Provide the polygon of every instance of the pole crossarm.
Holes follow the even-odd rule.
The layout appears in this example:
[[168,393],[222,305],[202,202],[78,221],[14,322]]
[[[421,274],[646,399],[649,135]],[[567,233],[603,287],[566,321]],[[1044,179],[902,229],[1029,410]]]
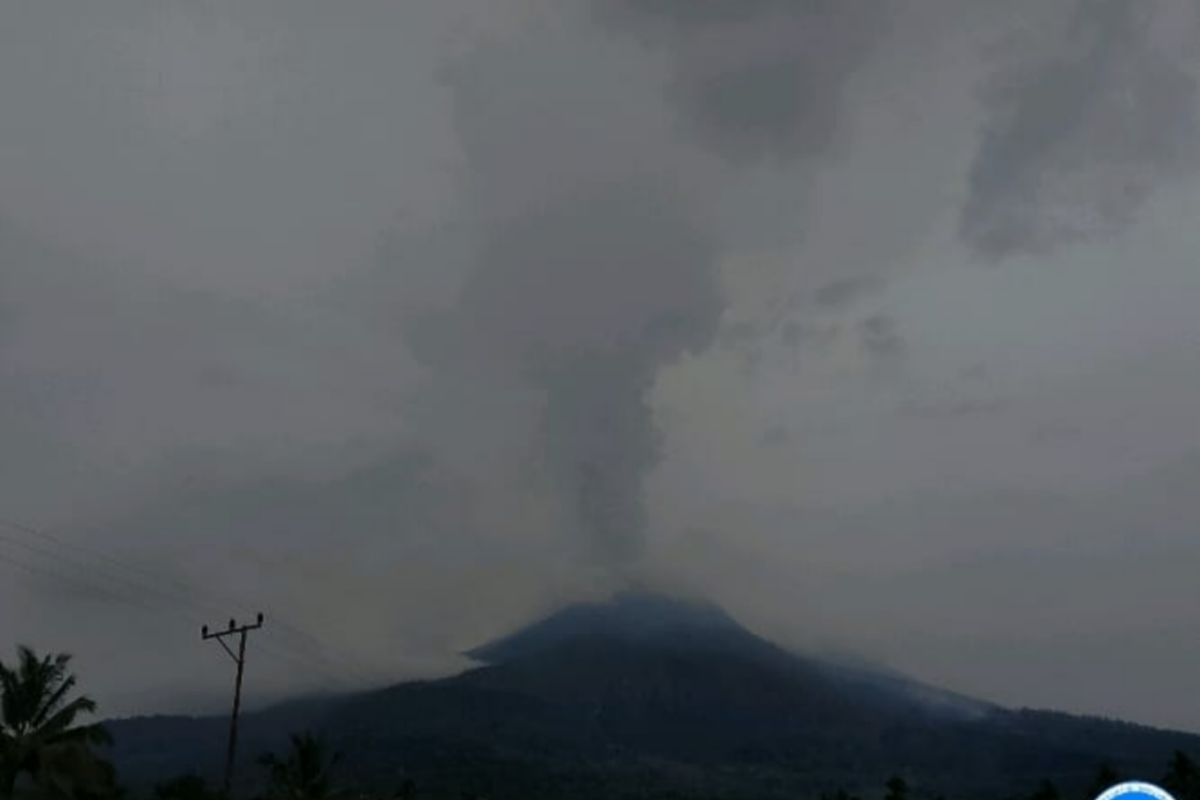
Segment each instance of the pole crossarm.
[[220,639],[224,637],[258,629],[263,626],[264,619],[261,613],[259,614],[255,623],[237,626],[232,619],[228,628],[219,630],[210,630],[207,625],[202,627],[202,639],[206,640],[211,639]]

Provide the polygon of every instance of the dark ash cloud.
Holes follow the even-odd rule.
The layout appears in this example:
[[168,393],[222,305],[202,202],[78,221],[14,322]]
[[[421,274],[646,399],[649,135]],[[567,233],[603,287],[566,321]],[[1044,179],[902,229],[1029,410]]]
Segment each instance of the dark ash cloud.
[[875,276],[857,276],[832,281],[818,288],[814,293],[814,301],[819,307],[834,310],[842,310],[852,305],[864,297],[880,290],[883,285],[882,280]]
[[858,325],[858,331],[861,343],[866,352],[878,359],[895,359],[904,355],[907,349],[906,343],[899,331],[897,321],[892,317],[883,313],[873,315],[861,321]]
[[793,319],[786,322],[780,327],[780,340],[783,345],[793,349],[806,344],[810,344],[820,348],[825,348],[833,344],[841,336],[841,325],[837,323],[822,325]]
[[1043,53],[1032,57],[1024,52],[993,76],[982,95],[987,114],[981,142],[970,172],[970,194],[959,223],[962,237],[980,254],[992,258],[1047,251],[1059,244],[1106,235],[1128,226],[1157,184],[1197,165],[1196,82],[1184,55],[1163,45],[1164,15],[1181,10],[1175,0],[1146,3],[1081,0],[1056,32],[1034,47]]
[[508,348],[513,364],[543,395],[543,452],[577,528],[584,534],[594,555],[609,565],[638,557],[646,523],[641,483],[657,461],[657,435],[647,397],[657,372],[684,353],[705,348],[714,338],[723,305],[715,279],[715,251],[705,235],[687,218],[684,204],[669,191],[638,184],[608,187],[497,232],[479,269],[465,289],[456,317],[468,326],[467,347]]
[[668,96],[691,132],[704,145],[736,162],[764,158],[814,156],[835,149],[841,132],[843,86],[867,58],[887,23],[889,4],[881,2],[805,0],[715,0],[711,2],[656,2],[652,0],[595,0],[597,16],[615,28],[625,30],[671,53],[674,66]]
[[[392,683],[538,613],[639,577],[698,589],[789,645],[827,635],[930,680],[1023,704],[1072,696],[1078,708],[1200,725],[1178,702],[1196,668],[1178,644],[1195,609],[1184,572],[1195,560],[1196,463],[1144,492],[1121,479],[1193,447],[1197,383],[1193,198],[1183,191],[1111,251],[1059,252],[999,273],[973,270],[943,227],[971,189],[961,237],[993,259],[1117,230],[1173,175],[1190,182],[1196,2],[1145,0],[1148,28],[1108,0],[585,0],[335,4],[276,0],[151,8],[141,1],[0,4],[0,90],[9,123],[0,127],[0,398],[0,512],[178,579],[191,603],[107,603],[5,571],[0,583],[0,626],[6,639],[71,650],[107,713],[224,709],[227,676],[194,633],[245,604],[272,620],[255,646],[253,702],[272,692],[308,690],[324,667],[365,686],[341,655],[368,662],[370,676]],[[1046,598],[1112,584],[1079,556],[1098,530],[1111,538],[1113,576],[1137,560],[1136,603],[1059,604],[1057,621],[996,599],[1049,552]],[[1125,610],[1121,636],[1141,624],[1177,681],[1145,664],[1086,689],[1054,667],[1112,647],[1113,612]],[[1064,526],[1055,502],[986,500],[1006,485],[1058,490],[1083,516]],[[1016,23],[1032,32],[998,69],[981,48]],[[981,594],[955,561],[1013,554],[981,566],[996,590]],[[874,504],[931,488],[947,493],[908,512]],[[324,643],[315,648],[281,635],[285,619]],[[971,90],[985,74],[996,75],[981,107]],[[1113,479],[1102,500],[1075,490]],[[1013,631],[1029,648],[1012,655]]]
[[649,396],[658,372],[684,354],[706,349],[716,337],[724,304],[715,271],[721,249],[703,224],[700,210],[679,191],[666,153],[661,168],[621,174],[630,164],[624,146],[646,147],[641,139],[626,140],[621,109],[612,110],[605,120],[610,130],[581,129],[576,107],[589,90],[607,91],[609,73],[589,62],[569,76],[545,74],[540,48],[559,46],[542,40],[533,52],[519,47],[480,50],[447,72],[464,156],[471,169],[458,212],[470,251],[459,288],[446,307],[405,325],[414,352],[430,372],[423,403],[440,425],[463,427],[451,410],[467,391],[508,400],[505,410],[472,405],[473,424],[491,429],[482,438],[502,439],[520,424],[528,437],[521,463],[506,468],[531,473],[521,480],[542,483],[560,517],[559,534],[584,543],[588,562],[617,573],[640,557],[647,526],[642,483],[659,458],[659,441]]

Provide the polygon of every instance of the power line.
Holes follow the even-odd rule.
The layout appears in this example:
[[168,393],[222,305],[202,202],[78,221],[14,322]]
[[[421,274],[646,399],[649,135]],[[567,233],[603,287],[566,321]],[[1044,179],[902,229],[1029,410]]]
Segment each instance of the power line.
[[[69,578],[59,573],[43,570],[39,573],[82,588],[98,591],[113,599],[153,611],[162,611],[161,606],[136,601],[115,593],[108,587],[98,586],[94,579],[99,575],[132,591],[134,595],[151,594],[208,615],[221,612],[219,602],[201,597],[195,587],[117,558],[96,548],[65,540],[46,531],[0,517],[0,526],[67,551],[67,554],[31,543],[0,531],[0,538],[30,552],[85,572],[85,577]],[[358,682],[367,682],[366,670],[344,658],[335,659],[330,656],[329,650],[317,637],[284,620],[278,620],[275,626],[283,636],[276,635],[268,637],[276,646],[265,646],[264,652],[273,657],[299,661],[315,668],[334,683],[345,684],[345,680],[332,671],[330,667],[338,666],[351,672]],[[185,612],[195,624],[201,620],[196,613]],[[106,563],[107,568],[88,562],[88,557]],[[161,587],[165,581],[175,587],[169,591]],[[245,610],[246,605],[235,600],[233,604]],[[16,563],[10,555],[6,562]]]
[[25,563],[9,555],[0,552],[0,562],[6,563],[30,574],[37,575],[50,578],[82,590],[101,594],[116,602],[129,604],[144,610],[154,610],[153,606],[141,604],[129,598],[110,591],[104,587],[84,581],[77,580],[56,571],[40,565]]
[[[13,553],[0,551],[0,561],[25,573],[45,579],[49,579],[76,590],[100,595],[109,601],[130,606],[139,610],[153,614],[168,614],[171,610],[159,603],[154,603],[137,595],[115,591],[110,587],[90,579],[58,570],[39,563],[31,563],[16,557]],[[264,648],[264,653],[276,661],[282,660],[292,664],[302,664],[306,667],[314,668],[332,683],[345,683],[341,678],[329,670],[323,660],[319,663],[293,650],[281,649],[269,646]],[[80,565],[48,551],[26,547],[31,552],[57,559],[68,567],[79,568]],[[201,617],[185,609],[175,608],[175,612],[195,624],[201,624]]]

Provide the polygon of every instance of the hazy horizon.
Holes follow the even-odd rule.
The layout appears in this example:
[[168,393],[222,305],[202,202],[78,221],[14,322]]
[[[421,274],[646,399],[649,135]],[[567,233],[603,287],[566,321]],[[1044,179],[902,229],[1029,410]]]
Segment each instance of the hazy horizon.
[[359,687],[454,670],[462,652],[560,606],[629,585],[711,599],[757,633],[801,652],[852,654],[943,688],[1010,706],[1048,707],[1200,732],[1194,675],[1200,666],[1200,267],[1199,9],[1189,0],[847,0],[441,0],[76,2],[0,6],[0,442],[0,661],[19,643],[75,653],[82,686],[106,715],[225,708],[232,679],[226,657],[198,628],[266,613],[248,653],[247,701]]

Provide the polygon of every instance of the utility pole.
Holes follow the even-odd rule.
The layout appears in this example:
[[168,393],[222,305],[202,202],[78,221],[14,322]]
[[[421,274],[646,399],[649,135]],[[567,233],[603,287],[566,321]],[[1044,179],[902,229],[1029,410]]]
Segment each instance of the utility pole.
[[[229,799],[235,757],[242,682],[245,656],[246,638],[248,632],[263,627],[263,615],[260,611],[257,615],[255,623],[238,626],[235,620],[231,618],[225,630],[210,632],[207,625],[201,627],[202,640],[215,639],[236,664],[236,678],[234,699],[230,725],[223,783],[225,798]],[[236,654],[224,641],[224,637],[238,635],[239,640]]]

